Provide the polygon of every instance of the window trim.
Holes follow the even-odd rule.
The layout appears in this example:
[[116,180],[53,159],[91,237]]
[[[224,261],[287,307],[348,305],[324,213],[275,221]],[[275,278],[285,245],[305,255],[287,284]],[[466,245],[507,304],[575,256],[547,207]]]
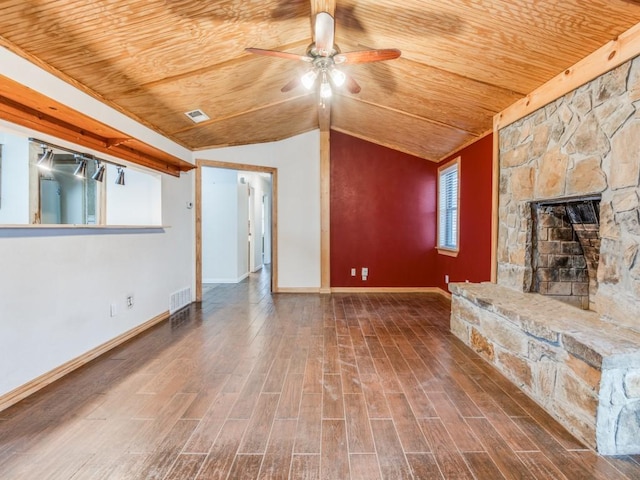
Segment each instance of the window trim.
[[[437,212],[436,248],[439,254],[445,255],[453,257],[457,257],[460,249],[460,201],[461,159],[460,155],[450,161],[438,167],[437,196],[436,208]],[[454,248],[440,245],[441,219],[441,206],[440,199],[442,175],[454,166],[457,168],[457,175],[458,179],[457,186],[457,198],[456,221],[457,228],[456,231],[456,247]]]

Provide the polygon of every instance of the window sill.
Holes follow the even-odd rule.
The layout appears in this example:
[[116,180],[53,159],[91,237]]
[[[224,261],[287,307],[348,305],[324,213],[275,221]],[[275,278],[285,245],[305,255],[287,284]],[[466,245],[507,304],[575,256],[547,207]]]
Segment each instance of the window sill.
[[439,254],[448,256],[453,257],[457,257],[459,252],[458,250],[447,249],[438,247],[437,249],[438,253]]
[[36,230],[47,229],[80,229],[103,230],[161,230],[171,227],[164,225],[108,225],[76,224],[9,224],[5,225],[0,225],[0,230],[9,229],[32,229]]

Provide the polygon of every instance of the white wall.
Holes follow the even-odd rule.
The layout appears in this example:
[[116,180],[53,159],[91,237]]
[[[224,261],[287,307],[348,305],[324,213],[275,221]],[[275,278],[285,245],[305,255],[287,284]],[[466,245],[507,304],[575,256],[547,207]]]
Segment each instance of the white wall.
[[117,176],[117,167],[107,164],[105,179],[103,184],[106,188],[106,224],[111,225],[162,225],[162,219],[161,200],[162,196],[161,187],[161,174],[149,171],[142,171],[135,168],[125,168],[125,186],[115,184]]
[[[187,210],[182,199],[189,197],[191,184],[190,174],[182,178],[163,177],[163,207],[166,222],[172,226],[166,230],[140,231],[33,230],[0,230],[0,256],[3,260],[0,272],[0,394],[5,393],[168,310],[169,294],[192,283],[192,261],[191,248],[193,225],[192,210]],[[126,296],[134,294],[135,306],[129,310],[125,306]],[[117,303],[119,314],[115,317],[110,317],[110,303]]]
[[193,159],[213,160],[250,165],[274,167],[278,169],[278,220],[278,288],[291,288],[314,289],[320,287],[320,162],[319,130],[318,130],[277,142],[206,150],[193,152]]
[[239,243],[238,176],[235,170],[212,168],[202,168],[202,274],[204,283],[234,283],[240,280],[238,268]]
[[[23,229],[0,229],[0,256],[2,263],[0,270],[0,396],[168,310],[170,294],[182,288],[194,286],[194,211],[187,208],[186,203],[193,200],[194,172],[177,177],[161,175],[162,223],[171,226],[166,229],[147,230]],[[139,124],[0,47],[0,74],[7,76],[120,130],[186,160],[191,160],[191,152]],[[126,295],[134,294],[135,306],[129,310],[125,306]],[[119,314],[115,317],[109,317],[110,303],[117,303]],[[38,133],[43,140],[55,140]],[[60,145],[65,146],[67,142],[55,141]]]
[[2,162],[0,174],[0,224],[25,224],[29,223],[29,171],[29,165],[27,160],[29,156],[29,141],[25,138],[0,131],[0,144],[2,144]]
[[236,195],[238,207],[237,232],[237,270],[238,278],[245,278],[249,273],[249,242],[248,237],[249,231],[248,227],[249,215],[249,195],[248,184],[238,182]]

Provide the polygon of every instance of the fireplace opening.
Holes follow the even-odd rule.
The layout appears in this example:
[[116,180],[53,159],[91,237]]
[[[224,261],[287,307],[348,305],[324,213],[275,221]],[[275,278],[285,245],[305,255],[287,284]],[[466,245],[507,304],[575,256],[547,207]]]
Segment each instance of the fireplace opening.
[[564,302],[586,310],[590,309],[590,299],[594,298],[598,287],[597,272],[601,242],[599,233],[600,203],[600,196],[585,197],[535,202],[531,203],[533,220],[532,251],[531,263],[532,275],[531,291],[550,296]]

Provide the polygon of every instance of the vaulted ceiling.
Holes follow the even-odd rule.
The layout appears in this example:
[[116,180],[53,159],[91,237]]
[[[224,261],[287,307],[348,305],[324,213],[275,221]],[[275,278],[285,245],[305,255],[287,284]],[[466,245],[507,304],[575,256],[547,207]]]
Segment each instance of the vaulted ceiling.
[[[0,43],[188,148],[197,149],[279,140],[319,127],[317,94],[300,87],[282,94],[281,87],[308,68],[304,62],[252,55],[244,50],[249,46],[304,54],[312,38],[312,14],[322,10],[336,14],[336,42],[343,52],[375,48],[399,48],[402,52],[400,59],[343,67],[363,88],[357,95],[338,89],[331,100],[331,128],[436,162],[491,130],[493,116],[640,21],[640,2],[629,0],[402,0],[231,0],[213,1],[191,0],[3,0],[0,4]],[[184,113],[199,108],[211,119],[195,125]]]

